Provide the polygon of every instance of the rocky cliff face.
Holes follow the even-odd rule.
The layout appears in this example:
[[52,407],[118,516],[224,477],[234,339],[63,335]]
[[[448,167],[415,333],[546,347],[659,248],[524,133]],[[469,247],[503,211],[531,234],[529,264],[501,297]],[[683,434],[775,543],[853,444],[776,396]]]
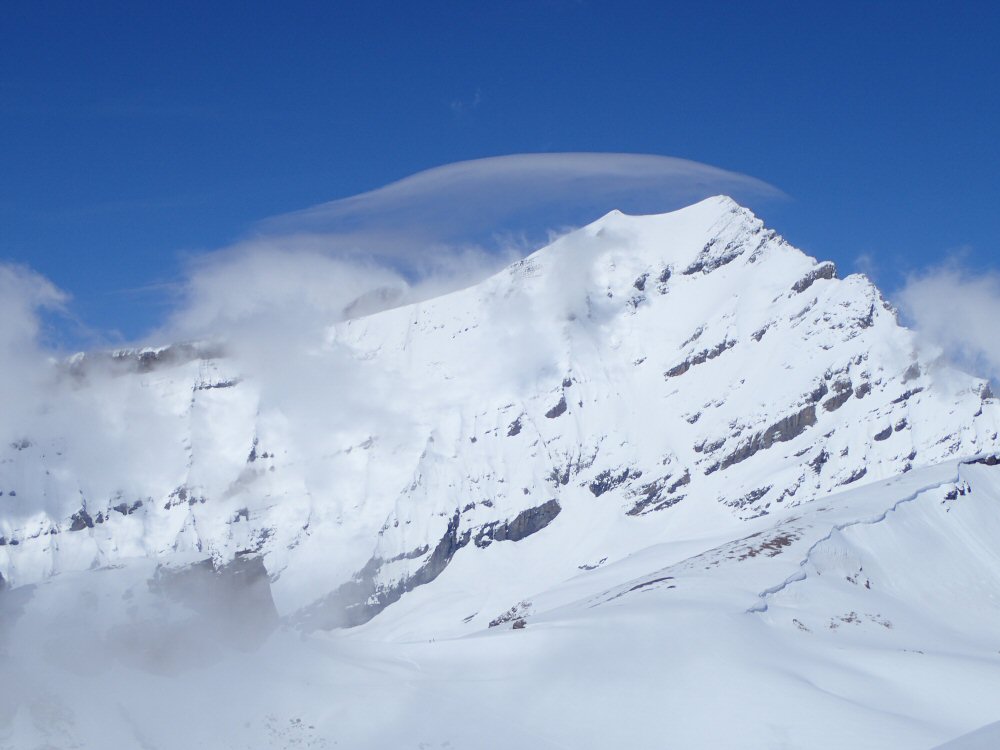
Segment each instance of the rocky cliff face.
[[286,363],[195,345],[83,359],[64,369],[52,411],[73,405],[73,424],[42,417],[35,432],[0,450],[0,581],[16,587],[59,573],[148,556],[177,565],[210,558],[219,569],[237,558],[261,558],[279,611],[315,628],[359,624],[433,581],[463,600],[447,571],[503,570],[493,610],[471,616],[473,623],[507,609],[518,586],[553,580],[670,537],[678,529],[719,529],[845,488],[905,473],[916,467],[997,448],[1000,409],[985,384],[924,356],[876,288],[861,275],[838,278],[833,265],[807,258],[736,203],[720,196],[663,216],[629,217],[616,212],[562,238],[479,285],[439,298],[338,323]]

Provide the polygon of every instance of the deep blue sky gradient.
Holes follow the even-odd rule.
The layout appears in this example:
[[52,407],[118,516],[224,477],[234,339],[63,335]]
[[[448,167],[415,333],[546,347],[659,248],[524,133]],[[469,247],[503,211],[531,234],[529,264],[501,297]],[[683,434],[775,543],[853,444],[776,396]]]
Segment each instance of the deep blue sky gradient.
[[595,2],[415,3],[40,2],[7,0],[0,21],[0,259],[28,264],[74,295],[74,310],[87,325],[136,337],[163,317],[165,296],[145,288],[177,278],[179,257],[228,244],[261,219],[374,188],[426,168],[465,159],[521,152],[600,151],[665,154],[750,174],[784,190],[792,200],[751,207],[795,245],[853,271],[857,257],[870,256],[874,277],[891,291],[909,273],[959,251],[972,267],[1000,267],[995,225],[1000,196],[1000,4],[983,2],[599,3]]

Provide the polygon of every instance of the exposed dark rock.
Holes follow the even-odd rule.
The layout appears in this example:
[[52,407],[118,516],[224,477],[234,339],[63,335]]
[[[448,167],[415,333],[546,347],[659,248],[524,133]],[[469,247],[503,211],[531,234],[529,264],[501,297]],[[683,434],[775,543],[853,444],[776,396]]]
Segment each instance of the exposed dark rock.
[[833,396],[823,403],[823,407],[826,411],[831,412],[835,411],[845,404],[853,394],[853,383],[849,380],[839,379],[832,384]]
[[703,350],[691,358],[691,364],[696,365],[701,364],[709,360],[716,358],[724,352],[734,347],[737,341],[728,339],[720,343],[710,349]]
[[834,264],[830,262],[824,262],[817,266],[793,285],[793,291],[797,293],[801,293],[810,287],[816,281],[822,279],[830,280],[836,277],[836,268]]
[[681,344],[681,348],[686,347],[691,344],[695,341],[701,336],[704,331],[704,327],[698,327],[690,337]]
[[591,467],[596,459],[597,453],[595,450],[594,454],[587,456],[581,454],[575,456],[569,455],[565,455],[566,462],[562,466],[554,466],[547,478],[557,487],[567,485],[572,477]]
[[737,508],[743,508],[754,504],[767,494],[772,488],[772,484],[767,486],[755,489],[735,500],[727,502],[728,505]]
[[531,609],[531,602],[527,601],[522,601],[489,622],[488,627],[491,628],[497,627],[508,622],[518,622],[525,623],[524,616]]
[[971,464],[978,464],[988,466],[990,467],[1000,465],[1000,455],[994,454],[967,462]]
[[854,394],[856,398],[861,399],[868,395],[872,390],[870,382],[864,382],[855,388]]
[[767,332],[770,328],[770,324],[768,324],[754,332],[751,337],[756,341],[759,342]]
[[725,469],[749,458],[758,452],[769,448],[776,443],[792,440],[803,432],[807,428],[816,423],[816,414],[815,405],[809,404],[797,412],[788,416],[745,441],[732,453],[724,458],[721,462],[706,469],[705,473],[709,474],[718,469]]
[[671,482],[672,475],[668,475],[645,485],[628,494],[632,497],[638,499],[633,506],[626,513],[631,516],[642,515],[668,508],[683,500],[685,496],[675,494],[679,488],[690,483],[691,479],[689,471],[685,471],[681,477]]
[[547,478],[557,487],[561,485],[563,486],[568,485],[573,466],[570,463],[562,467],[554,467]]
[[[119,350],[108,355],[96,355],[99,357],[108,356],[112,363],[142,373],[150,372],[165,367],[180,365],[191,361],[213,359],[225,356],[223,349],[219,345],[196,343],[184,343],[167,346],[159,349],[140,350],[136,349]],[[87,363],[86,357],[70,365],[71,370],[78,373],[84,369]]]
[[848,478],[840,482],[839,486],[850,484],[859,480],[864,477],[867,473],[867,469],[865,467],[861,467],[853,472]]
[[186,503],[190,505],[194,505],[193,499],[189,494],[188,489],[185,485],[181,485],[173,490],[168,496],[167,502],[165,503],[164,508],[166,510],[179,505]]
[[641,477],[642,472],[628,467],[623,468],[625,469],[615,470],[608,469],[600,472],[588,486],[590,490],[595,497],[599,497],[605,493],[631,480]]
[[868,314],[858,319],[858,326],[863,329],[870,328],[874,324],[875,310],[875,304],[872,302]]
[[728,264],[744,253],[746,247],[736,241],[732,241],[725,246],[721,252],[715,253],[714,249],[715,239],[706,244],[693,263],[683,271],[683,275],[692,275],[699,272],[708,273]]
[[234,387],[241,382],[239,378],[234,378],[215,382],[205,383],[199,383],[194,386],[193,391],[202,391],[216,389],[222,389]]
[[667,371],[663,375],[668,378],[676,377],[685,373],[693,366],[698,365],[715,358],[734,346],[737,342],[734,340],[728,339],[709,349],[707,348],[689,358],[683,362]]
[[509,437],[515,436],[521,433],[522,427],[522,419],[520,416],[512,422],[509,426],[507,434],[508,438]]
[[891,404],[897,404],[902,403],[906,401],[913,396],[923,391],[925,389],[922,387],[918,387],[916,388],[907,390],[901,395],[895,399],[892,400]]
[[673,576],[663,576],[634,585],[628,589],[627,593],[638,591],[657,584],[671,580],[675,580]]
[[810,460],[809,465],[817,474],[821,473],[822,467],[828,462],[830,455],[824,448],[811,462]]
[[268,539],[272,538],[274,531],[272,528],[260,528],[252,533],[250,540],[249,547],[236,552],[237,557],[252,555],[256,555],[262,551]]
[[[377,584],[377,573],[387,561],[375,556],[347,582],[300,614],[299,622],[308,629],[330,629],[340,627],[351,627],[365,623],[387,607],[399,600],[405,593],[436,579],[450,562],[456,553],[472,540],[473,530],[460,531],[460,515],[457,508],[443,536],[434,547],[426,561],[410,576],[389,585]],[[540,506],[523,511],[509,522],[488,524],[491,541],[518,541],[544,528],[557,516],[561,509],[557,501],[553,499]],[[427,553],[427,548],[422,548],[406,554],[420,556]],[[479,530],[482,542],[486,537],[482,526]]]
[[643,294],[635,294],[626,302],[626,306],[629,310],[633,311],[637,309],[642,303],[646,301],[646,296]]
[[686,360],[663,373],[666,378],[676,377],[685,373],[689,370],[691,365],[690,361]]
[[354,626],[366,622],[391,604],[399,600],[405,592],[434,580],[444,569],[458,550],[467,545],[471,537],[470,531],[459,534],[460,517],[457,511],[449,522],[445,533],[436,545],[425,563],[409,578],[387,587],[379,587],[374,580],[383,563],[381,559],[373,557],[352,580],[344,584],[325,599],[337,609],[326,614],[325,624],[315,623],[316,627],[325,628]]
[[547,411],[544,416],[551,419],[556,418],[560,416],[567,411],[567,404],[565,395],[562,395],[558,403]]
[[552,499],[540,506],[522,511],[513,520],[505,522],[492,522],[481,527],[474,536],[474,544],[479,547],[487,547],[491,542],[510,541],[518,541],[539,531],[551,523],[561,510],[558,500]]
[[593,570],[601,566],[607,561],[608,557],[603,557],[595,563],[589,564],[582,564],[578,566],[578,569],[588,571]]
[[904,418],[896,423],[894,427],[894,431],[898,432],[904,430],[908,425],[908,421]]
[[874,439],[877,441],[884,441],[891,435],[893,430],[891,426],[888,426],[874,435]]
[[667,283],[671,277],[672,273],[671,269],[668,267],[664,267],[659,275],[657,279],[658,283],[657,290],[659,294],[666,294],[668,290]]
[[829,389],[825,381],[821,380],[813,391],[806,395],[806,402],[814,404],[820,401],[829,391]]
[[73,532],[82,530],[86,528],[93,528],[94,524],[93,520],[86,510],[87,509],[82,509],[71,516],[71,523],[69,531]]
[[644,273],[638,277],[633,284],[634,288],[641,292],[645,290],[646,282],[649,276],[649,273]]
[[700,453],[711,453],[719,449],[725,444],[727,438],[723,437],[710,442],[706,439],[701,441],[693,446],[693,451]]
[[921,369],[919,363],[913,362],[906,370],[903,374],[902,381],[904,384],[912,380],[919,378],[921,374]]

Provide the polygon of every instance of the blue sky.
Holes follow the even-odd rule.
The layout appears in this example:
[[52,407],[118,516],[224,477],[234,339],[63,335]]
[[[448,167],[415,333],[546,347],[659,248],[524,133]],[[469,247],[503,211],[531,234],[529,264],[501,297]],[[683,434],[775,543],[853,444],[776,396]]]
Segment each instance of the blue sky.
[[[358,194],[442,164],[508,154],[559,152],[623,152],[674,156],[753,176],[782,190],[788,198],[758,196],[745,202],[795,245],[852,271],[860,264],[891,292],[910,274],[958,254],[967,268],[996,270],[1000,264],[994,222],[1000,200],[1000,58],[996,52],[1000,15],[995,3],[597,3],[593,2],[471,3],[41,3],[10,0],[0,31],[0,260],[28,265],[73,296],[70,309],[82,325],[69,339],[137,338],[162,322],[186,261],[246,237],[263,219]],[[517,232],[517,223],[486,228]]]

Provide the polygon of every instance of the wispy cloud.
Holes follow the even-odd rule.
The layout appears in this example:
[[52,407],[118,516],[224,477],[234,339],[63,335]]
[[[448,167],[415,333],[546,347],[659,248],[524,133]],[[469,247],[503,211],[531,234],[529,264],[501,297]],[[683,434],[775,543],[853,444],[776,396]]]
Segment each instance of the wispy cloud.
[[958,261],[952,261],[947,264],[912,275],[896,297],[906,319],[928,343],[940,348],[942,353],[961,367],[975,374],[987,376],[1000,383],[1000,339],[997,335],[997,322],[1000,318],[1000,274],[971,269],[960,265]]
[[456,117],[461,117],[479,108],[483,101],[483,97],[481,89],[477,88],[471,97],[464,99],[454,99],[449,103],[449,107]]

